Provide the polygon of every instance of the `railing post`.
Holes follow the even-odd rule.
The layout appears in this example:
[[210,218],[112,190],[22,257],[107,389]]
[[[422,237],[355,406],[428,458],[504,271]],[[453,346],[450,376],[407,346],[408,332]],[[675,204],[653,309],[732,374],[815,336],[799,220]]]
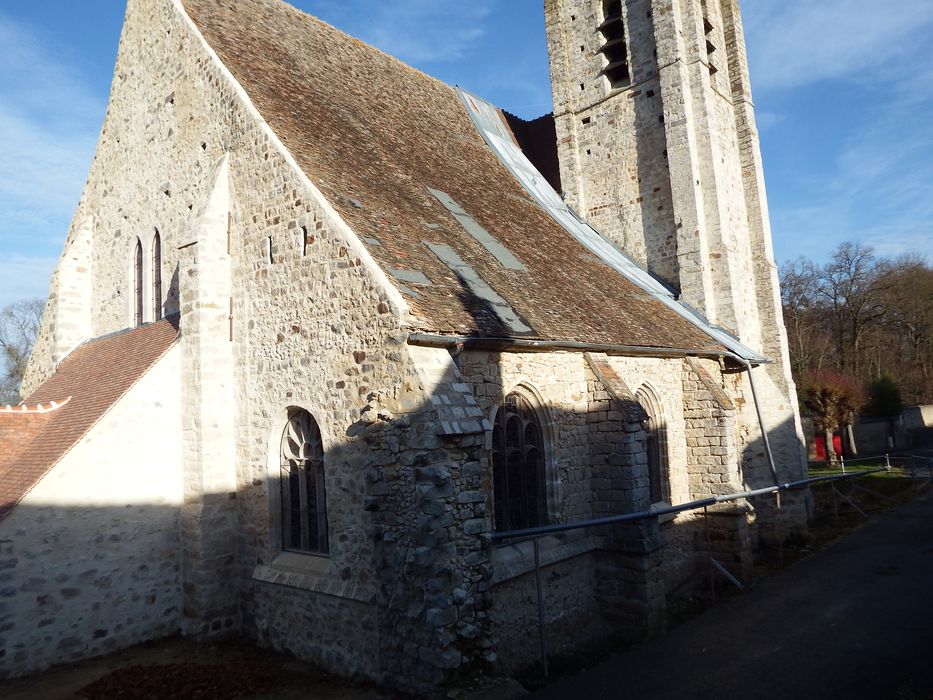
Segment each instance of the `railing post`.
[[844,474],[846,474],[846,469],[844,456],[840,454],[840,456],[839,456],[842,472]]
[[708,509],[705,505],[703,508],[705,534],[707,549],[707,553],[709,568],[709,582],[711,593],[713,600],[716,600],[715,583],[715,574],[712,561],[713,557],[709,527]]
[[540,652],[544,678],[549,677],[549,670],[545,639],[545,628],[543,590],[541,575],[539,544],[539,538],[534,536],[533,541],[534,560],[536,584],[538,616]]
[[886,469],[887,471],[891,471],[891,466],[890,457],[888,453],[886,453],[885,456],[885,463]]
[[778,531],[779,557],[780,567],[783,569],[785,565],[784,552],[784,541],[783,537],[784,533],[781,491],[776,491],[775,493],[777,512],[778,510]]

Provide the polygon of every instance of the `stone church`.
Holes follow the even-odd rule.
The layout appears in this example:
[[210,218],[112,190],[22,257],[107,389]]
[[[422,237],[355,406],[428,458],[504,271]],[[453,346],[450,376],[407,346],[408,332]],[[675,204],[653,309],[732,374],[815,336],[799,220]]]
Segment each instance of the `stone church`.
[[[495,539],[492,534],[642,511],[800,478],[806,474],[800,425],[789,368],[738,0],[544,0],[555,111],[526,122],[461,89],[448,86],[278,0],[129,0],[106,117],[94,160],[54,275],[41,331],[22,387],[23,405],[0,409],[0,679],[178,633],[199,637],[236,634],[342,674],[413,692],[433,691],[469,674],[508,672],[536,661],[532,543]],[[668,602],[705,576],[708,550],[701,511],[556,534],[540,539],[548,636],[556,647],[646,633],[662,624]],[[709,511],[720,559],[738,575],[746,572],[756,544],[806,531],[808,500],[804,495],[776,507],[773,499],[742,501]]]

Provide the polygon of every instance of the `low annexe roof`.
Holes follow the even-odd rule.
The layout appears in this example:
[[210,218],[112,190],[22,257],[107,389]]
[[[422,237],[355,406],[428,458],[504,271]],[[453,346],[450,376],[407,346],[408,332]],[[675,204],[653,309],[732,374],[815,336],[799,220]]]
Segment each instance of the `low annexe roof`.
[[180,0],[191,20],[302,170],[359,238],[406,300],[416,319],[413,332],[484,338],[521,338],[636,347],[687,348],[710,353],[729,353],[723,342],[632,280],[569,233],[529,194],[481,136],[456,90],[278,0]]
[[28,493],[100,419],[169,349],[179,336],[176,317],[86,342],[77,348],[62,361],[54,374],[26,399],[25,405],[0,409],[0,520],[7,516]]

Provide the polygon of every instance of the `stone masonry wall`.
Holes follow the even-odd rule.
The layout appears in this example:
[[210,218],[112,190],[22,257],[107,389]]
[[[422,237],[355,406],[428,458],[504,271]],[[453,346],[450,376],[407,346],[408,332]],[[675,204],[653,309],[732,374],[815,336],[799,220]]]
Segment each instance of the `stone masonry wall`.
[[[544,431],[555,442],[550,467],[557,465],[557,474],[549,474],[550,489],[561,496],[549,514],[553,521],[570,521],[649,508],[650,503],[645,451],[645,432],[637,416],[630,429],[621,407],[589,368],[583,353],[496,353],[467,351],[456,358],[460,368],[490,419],[506,394],[517,387],[544,407],[552,425]],[[561,631],[572,627],[575,642],[579,644],[617,634],[637,636],[659,624],[666,590],[693,574],[696,556],[691,533],[685,547],[665,548],[654,520],[639,525],[577,532],[541,540],[542,567],[545,584],[547,636],[551,645],[560,645]],[[508,669],[535,661],[537,655],[531,546],[526,543],[496,547],[492,555],[493,583],[490,615],[496,652]],[[676,503],[690,499],[680,360],[617,357],[603,359],[629,388],[650,386],[661,402],[668,424],[668,455]],[[669,575],[681,576],[677,581],[666,581]]]
[[630,52],[631,84],[614,90],[600,73],[606,61],[598,51],[605,39],[594,29],[603,21],[603,0],[546,0],[545,8],[562,184],[568,201],[593,225],[639,263],[677,287],[679,274],[676,224],[672,204],[665,135],[664,109],[658,78],[654,28],[650,20],[651,1],[638,0],[622,3]]
[[21,502],[0,525],[0,678],[28,673],[177,633],[180,628],[183,605],[180,572],[179,508],[181,503],[180,449],[181,419],[179,408],[181,347],[176,346],[158,361]]
[[691,492],[695,498],[735,492],[741,489],[742,481],[739,472],[739,457],[737,453],[734,405],[724,390],[716,385],[713,377],[720,375],[718,365],[712,361],[704,361],[688,358],[683,365],[683,394],[688,456],[688,474]]

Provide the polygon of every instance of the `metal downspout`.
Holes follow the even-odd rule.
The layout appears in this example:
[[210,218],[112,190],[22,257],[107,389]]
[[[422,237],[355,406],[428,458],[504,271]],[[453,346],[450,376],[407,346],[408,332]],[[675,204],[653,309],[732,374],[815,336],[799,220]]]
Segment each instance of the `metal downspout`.
[[777,487],[781,485],[778,476],[774,459],[757,392],[754,376],[752,371],[753,367],[750,361],[737,355],[732,354],[731,356],[746,367],[748,374],[753,399],[758,419],[760,429],[774,483]]

